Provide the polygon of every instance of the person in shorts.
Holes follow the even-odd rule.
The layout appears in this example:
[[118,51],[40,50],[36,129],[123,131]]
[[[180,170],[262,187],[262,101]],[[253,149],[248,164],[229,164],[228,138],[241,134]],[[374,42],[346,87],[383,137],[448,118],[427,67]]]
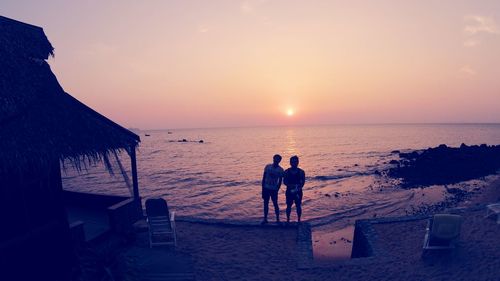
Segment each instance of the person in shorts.
[[282,158],[280,155],[277,154],[273,156],[273,163],[265,166],[262,181],[262,196],[264,204],[264,216],[262,224],[266,224],[268,222],[267,219],[269,207],[269,199],[271,199],[274,206],[276,217],[276,222],[279,223],[280,222],[279,217],[278,192],[281,186],[284,172],[282,167],[278,166]]
[[290,217],[292,205],[295,203],[298,220],[299,224],[301,222],[302,206],[301,207],[302,201],[303,192],[302,190],[305,183],[305,173],[302,169],[298,168],[299,160],[298,156],[292,156],[290,159],[290,166],[284,173],[284,177],[283,182],[287,187],[285,195],[286,195],[286,206],[287,223],[291,222],[290,221]]

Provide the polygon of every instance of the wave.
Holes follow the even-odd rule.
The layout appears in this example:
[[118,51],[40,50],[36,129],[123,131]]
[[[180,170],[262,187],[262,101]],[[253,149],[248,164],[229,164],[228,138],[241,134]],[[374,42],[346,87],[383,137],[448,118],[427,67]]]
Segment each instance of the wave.
[[374,174],[374,171],[370,171],[366,172],[355,172],[343,174],[331,175],[322,175],[310,177],[306,178],[309,180],[316,181],[327,181],[336,180],[354,177],[361,176],[365,176]]
[[337,222],[341,221],[345,222],[349,219],[358,219],[362,217],[368,218],[372,218],[375,213],[381,212],[385,215],[396,213],[402,210],[402,207],[406,205],[410,200],[414,198],[414,192],[406,195],[401,198],[392,198],[384,201],[374,202],[369,202],[364,204],[360,204],[351,208],[337,211],[328,215],[314,218],[307,220],[313,227],[328,225]]

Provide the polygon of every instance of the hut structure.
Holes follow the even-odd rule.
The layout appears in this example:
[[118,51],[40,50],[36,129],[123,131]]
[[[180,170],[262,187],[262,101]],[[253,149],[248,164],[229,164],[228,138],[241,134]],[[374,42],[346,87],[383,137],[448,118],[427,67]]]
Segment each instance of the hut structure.
[[130,156],[134,195],[134,199],[140,204],[135,157],[135,150],[140,140],[138,136],[101,115],[66,93],[60,85],[46,60],[53,55],[53,48],[41,28],[0,16],[0,224],[0,280],[68,280],[73,260],[73,254],[70,231],[67,216],[62,197],[61,161],[69,162],[78,167],[84,163],[106,160],[111,154],[125,150]]

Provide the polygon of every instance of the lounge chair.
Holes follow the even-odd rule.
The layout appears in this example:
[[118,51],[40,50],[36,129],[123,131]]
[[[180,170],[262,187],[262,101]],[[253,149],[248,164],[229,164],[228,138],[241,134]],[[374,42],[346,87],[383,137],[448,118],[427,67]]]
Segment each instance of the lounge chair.
[[147,220],[149,228],[149,237],[150,247],[156,246],[167,245],[172,245],[175,247],[177,244],[176,238],[175,219],[175,212],[169,213],[167,202],[163,198],[147,199],[146,202],[146,208]]
[[455,243],[460,234],[460,230],[462,221],[462,217],[458,215],[446,214],[436,214],[429,220],[425,236],[423,248],[425,253],[426,250],[442,250],[451,249],[455,248]]

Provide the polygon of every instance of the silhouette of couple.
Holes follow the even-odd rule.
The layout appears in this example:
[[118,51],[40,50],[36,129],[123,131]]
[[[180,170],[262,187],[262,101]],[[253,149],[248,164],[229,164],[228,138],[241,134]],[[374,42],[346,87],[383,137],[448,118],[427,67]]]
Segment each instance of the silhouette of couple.
[[280,223],[279,214],[278,195],[282,182],[287,187],[285,192],[286,200],[286,206],[287,223],[290,222],[290,217],[292,205],[295,204],[299,224],[301,220],[303,188],[305,181],[305,173],[302,169],[298,168],[299,162],[298,156],[292,156],[290,159],[290,165],[291,167],[284,171],[280,164],[282,157],[277,154],[273,156],[273,163],[265,166],[262,182],[262,196],[264,203],[264,218],[261,224],[265,224],[269,221],[267,219],[269,208],[269,200],[271,199],[274,206],[277,223]]

